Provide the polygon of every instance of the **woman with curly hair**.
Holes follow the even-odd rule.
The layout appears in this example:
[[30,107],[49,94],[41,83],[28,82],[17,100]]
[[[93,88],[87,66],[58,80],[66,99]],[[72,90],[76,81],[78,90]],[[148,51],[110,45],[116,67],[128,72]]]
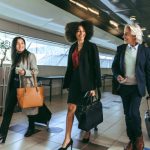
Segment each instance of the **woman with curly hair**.
[[[70,49],[68,57],[68,63],[64,81],[64,88],[70,89],[69,90],[68,99],[67,104],[68,102],[68,110],[66,120],[66,129],[65,138],[61,148],[58,149],[61,150],[66,150],[70,145],[72,150],[73,141],[71,137],[72,125],[73,125],[74,115],[78,104],[79,105],[80,104],[83,97],[88,90],[93,97],[95,94],[95,89],[100,87],[101,85],[101,79],[100,66],[98,50],[96,45],[90,42],[89,41],[93,34],[93,26],[90,22],[86,21],[82,21],[80,22],[72,22],[67,24],[65,30],[66,39],[70,42],[74,42]],[[84,143],[88,142],[90,137],[90,131],[85,133],[83,140]]]

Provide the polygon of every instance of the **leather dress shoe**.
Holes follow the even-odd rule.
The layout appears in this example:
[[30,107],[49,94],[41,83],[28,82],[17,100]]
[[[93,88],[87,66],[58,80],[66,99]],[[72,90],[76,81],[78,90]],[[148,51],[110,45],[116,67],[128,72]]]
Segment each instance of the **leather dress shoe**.
[[133,150],[133,146],[132,141],[129,141],[127,145],[125,146],[124,150]]
[[144,148],[144,143],[143,136],[141,136],[137,138],[135,142],[135,144],[136,150],[143,150]]

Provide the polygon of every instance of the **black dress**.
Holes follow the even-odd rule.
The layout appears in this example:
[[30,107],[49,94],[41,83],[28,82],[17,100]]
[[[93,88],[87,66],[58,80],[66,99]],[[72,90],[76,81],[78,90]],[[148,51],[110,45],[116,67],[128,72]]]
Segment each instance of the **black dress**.
[[84,96],[86,92],[85,90],[85,92],[81,91],[80,77],[79,72],[79,54],[76,49],[75,51],[74,49],[73,55],[72,53],[72,58],[73,66],[74,70],[71,77],[71,80],[69,88],[68,100],[67,103],[70,103],[78,105],[81,104],[82,100],[82,99]]

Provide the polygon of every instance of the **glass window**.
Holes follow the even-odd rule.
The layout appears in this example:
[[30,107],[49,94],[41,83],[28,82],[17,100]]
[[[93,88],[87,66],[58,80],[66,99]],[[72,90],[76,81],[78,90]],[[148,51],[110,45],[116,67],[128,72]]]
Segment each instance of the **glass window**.
[[59,66],[66,66],[67,64],[67,58],[69,49],[69,45],[64,45],[59,43],[55,43],[46,41],[36,40],[26,39],[28,47],[27,48],[28,50],[36,55],[38,65],[42,65]]
[[99,53],[100,63],[101,68],[111,68],[114,57],[114,55],[107,54],[103,53]]
[[[0,50],[1,48],[0,55],[0,60],[2,60],[4,56],[4,52],[6,52],[6,56],[4,62],[2,63],[7,64],[11,64],[10,49],[11,51],[11,43],[14,37],[17,36],[23,36],[26,42],[26,47],[28,50],[36,55],[37,63],[39,65],[58,66],[67,66],[68,53],[69,51],[70,46],[65,44],[57,43],[49,41],[45,41],[41,39],[38,39],[21,35],[8,33],[1,31],[0,34],[0,46],[1,44]],[[102,53],[99,53],[100,62],[101,68],[111,68],[112,63],[114,58],[114,55]]]
[[[38,39],[36,39],[29,37],[23,36],[26,42],[26,47],[28,50],[36,55],[37,63],[39,65],[59,66],[66,66],[67,64],[68,53],[69,49],[69,45],[68,45],[46,41]],[[17,36],[22,36],[22,35],[7,33],[1,31],[0,34],[0,46],[1,44],[0,50],[1,48],[0,55],[0,59],[1,61],[4,57],[4,52],[6,52],[6,56],[4,62],[3,60],[3,64],[11,64],[11,43],[14,37]],[[2,47],[3,43],[7,43],[5,42],[9,42],[10,45],[8,49],[6,49]]]

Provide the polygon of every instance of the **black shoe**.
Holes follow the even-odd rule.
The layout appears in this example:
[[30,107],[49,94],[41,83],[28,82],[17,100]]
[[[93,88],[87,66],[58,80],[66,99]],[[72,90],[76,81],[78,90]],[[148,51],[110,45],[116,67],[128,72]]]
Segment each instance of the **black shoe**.
[[0,133],[0,144],[5,143],[6,137],[7,136],[5,136]]
[[87,138],[83,138],[82,141],[84,143],[88,143],[89,142],[91,133],[89,133],[89,137]]
[[24,136],[27,137],[28,137],[34,134],[35,133],[35,129],[32,129],[28,128],[28,129]]
[[72,150],[73,142],[72,138],[65,148],[62,147],[57,150],[67,150],[71,145],[71,150]]
[[83,138],[82,141],[84,143],[88,143],[89,142],[89,138]]

